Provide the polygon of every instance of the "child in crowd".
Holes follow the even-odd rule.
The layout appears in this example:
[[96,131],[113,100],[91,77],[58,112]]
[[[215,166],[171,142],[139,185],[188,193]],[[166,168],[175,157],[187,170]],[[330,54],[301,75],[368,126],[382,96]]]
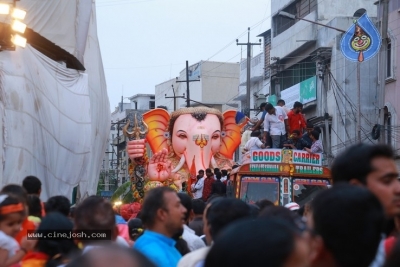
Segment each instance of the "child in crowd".
[[135,241],[142,235],[144,230],[142,220],[138,218],[135,218],[128,221],[128,226],[130,239],[134,242]]
[[0,197],[0,266],[9,266],[18,263],[26,255],[28,251],[32,249],[34,242],[27,240],[26,238],[22,240],[20,248],[17,241],[14,239],[20,231],[22,223],[25,218],[25,209],[23,203],[16,198],[5,194],[1,194]]
[[22,239],[26,237],[27,235],[28,230],[29,230],[33,231],[37,229],[35,223],[29,220],[27,215],[29,214],[28,200],[28,196],[25,190],[22,186],[14,184],[10,184],[3,187],[0,193],[3,194],[8,194],[13,196],[18,199],[19,203],[20,201],[24,207],[25,212],[23,218],[22,225],[19,232],[15,237],[15,239],[21,246]]
[[[54,267],[67,264],[70,258],[80,253],[73,239],[66,238],[52,239],[39,238],[33,252],[23,259],[21,263],[21,267]],[[38,233],[46,233],[46,231],[56,231],[59,233],[68,233],[73,231],[73,224],[70,219],[65,216],[65,215],[55,211],[50,213],[45,216],[37,229]]]
[[28,220],[29,220],[35,223],[36,228],[37,227],[41,221],[42,213],[42,207],[41,203],[40,198],[35,195],[28,195],[28,207],[29,213]]

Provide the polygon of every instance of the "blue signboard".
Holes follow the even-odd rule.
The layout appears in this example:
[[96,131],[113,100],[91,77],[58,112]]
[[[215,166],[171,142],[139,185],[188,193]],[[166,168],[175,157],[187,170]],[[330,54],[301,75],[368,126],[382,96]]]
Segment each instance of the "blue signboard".
[[381,38],[379,33],[375,26],[365,12],[348,30],[344,35],[341,40],[341,50],[343,54],[348,60],[356,62],[361,62],[366,61],[370,59],[376,55],[379,51],[381,44]]

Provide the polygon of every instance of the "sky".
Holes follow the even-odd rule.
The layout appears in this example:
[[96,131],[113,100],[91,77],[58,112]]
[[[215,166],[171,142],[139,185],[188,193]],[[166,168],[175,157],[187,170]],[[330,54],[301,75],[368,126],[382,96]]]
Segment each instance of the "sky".
[[[236,46],[236,38],[241,43],[247,43],[247,28],[250,27],[250,42],[257,42],[261,38],[256,36],[270,29],[270,0],[102,0],[96,0],[97,27],[111,110],[115,108],[121,100],[121,96],[127,97],[140,93],[154,94],[156,85],[175,77],[186,67],[186,60],[190,61],[189,66],[203,60],[223,62],[240,62],[240,58],[246,57],[246,46]],[[253,46],[253,56],[262,52],[262,46]],[[123,102],[130,102],[127,98]]]

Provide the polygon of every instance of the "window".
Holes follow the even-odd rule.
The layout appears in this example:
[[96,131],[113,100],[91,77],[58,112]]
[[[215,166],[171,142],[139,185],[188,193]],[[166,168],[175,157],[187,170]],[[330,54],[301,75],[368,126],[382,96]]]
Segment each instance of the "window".
[[312,58],[308,58],[298,63],[297,63],[281,72],[278,73],[275,80],[271,81],[272,88],[274,88],[276,84],[280,84],[280,89],[283,90],[288,88],[303,81],[316,75],[316,64],[310,59]]
[[[290,14],[296,15],[296,17],[302,18],[306,16],[317,9],[317,0],[298,0],[293,3],[284,9],[282,11],[286,12]],[[273,30],[274,28],[273,35],[274,37],[285,31],[295,24],[297,21],[289,18],[278,15],[276,15],[273,19]]]
[[[265,79],[269,78],[271,74],[270,65],[270,54],[271,44],[269,41],[269,43],[265,45],[265,52],[264,69],[264,79]],[[266,40],[266,39],[267,38],[263,39]]]
[[388,39],[387,48],[387,58],[386,67],[387,65],[386,72],[386,77],[388,78],[392,77],[392,48],[391,41],[392,40]]
[[155,101],[149,101],[149,109],[154,109],[155,107]]
[[155,99],[155,96],[150,96],[150,99]]

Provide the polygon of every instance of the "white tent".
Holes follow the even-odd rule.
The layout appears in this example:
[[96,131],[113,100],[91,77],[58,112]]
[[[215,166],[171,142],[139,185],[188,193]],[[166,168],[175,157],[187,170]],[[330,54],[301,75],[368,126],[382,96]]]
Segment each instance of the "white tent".
[[78,183],[82,197],[95,194],[102,160],[105,152],[110,126],[110,110],[96,27],[95,0],[21,0],[16,2],[18,8],[28,11],[24,22],[31,29],[74,56],[84,65],[85,71],[67,68],[65,63],[55,61],[37,50],[28,43],[25,48],[17,47],[15,51],[0,51],[0,58],[0,137],[0,177],[1,185],[12,183],[20,184],[26,175],[36,175],[42,182],[42,201],[53,195],[63,195],[71,199],[73,189]]

